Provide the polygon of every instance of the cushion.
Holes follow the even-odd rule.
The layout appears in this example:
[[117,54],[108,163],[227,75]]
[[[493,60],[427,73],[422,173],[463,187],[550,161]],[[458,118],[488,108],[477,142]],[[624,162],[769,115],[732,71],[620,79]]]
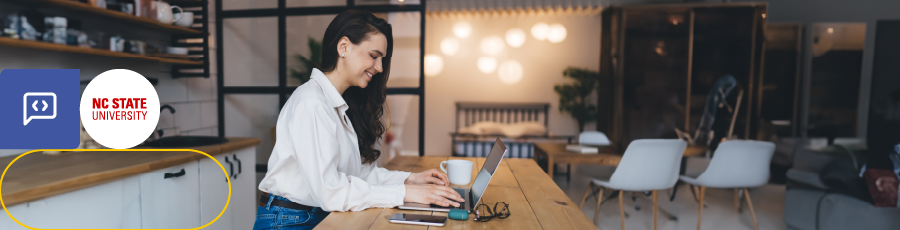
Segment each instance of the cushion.
[[543,136],[547,134],[547,129],[542,123],[534,122],[520,122],[519,125],[524,127],[524,130],[523,135],[528,136]]
[[512,138],[518,138],[524,136],[543,136],[547,134],[547,129],[541,123],[535,122],[521,122],[509,124],[505,124],[487,121],[473,123],[471,126],[460,128],[456,133],[479,135],[501,135]]
[[851,160],[840,158],[836,158],[825,166],[820,174],[822,182],[832,191],[854,197],[867,202],[871,202],[871,197],[864,179],[859,177],[859,173],[853,165]]
[[460,128],[457,132],[462,133],[478,135],[502,135],[501,124],[495,122],[485,121],[483,122],[478,122],[471,125],[467,127]]
[[864,173],[864,177],[875,207],[898,207],[898,180],[893,171],[885,169],[867,169]]
[[500,126],[502,132],[504,136],[511,138],[517,138],[521,137],[524,133],[526,127],[522,125],[518,124],[505,124]]
[[480,128],[471,127],[465,127],[461,128],[456,132],[460,134],[466,134],[479,135],[483,134],[482,133]]

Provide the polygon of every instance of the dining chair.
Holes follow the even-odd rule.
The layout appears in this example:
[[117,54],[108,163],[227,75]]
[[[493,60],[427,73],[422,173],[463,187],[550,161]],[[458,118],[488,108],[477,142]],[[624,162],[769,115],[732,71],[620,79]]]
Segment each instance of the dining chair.
[[590,145],[603,146],[610,145],[610,141],[606,135],[602,132],[596,131],[586,131],[579,134],[578,144],[583,145]]
[[597,205],[595,209],[594,222],[595,226],[598,221],[600,204],[602,205],[604,189],[619,190],[619,206],[622,225],[622,229],[625,229],[624,200],[623,195],[625,191],[639,192],[652,191],[653,207],[653,229],[655,230],[657,225],[657,191],[672,188],[677,181],[682,155],[688,145],[685,141],[678,139],[639,139],[630,143],[618,165],[610,176],[598,175],[593,175],[590,183],[579,205],[580,208],[596,186],[598,188]]
[[[754,228],[759,230],[748,189],[750,187],[757,187],[766,184],[769,178],[769,165],[775,149],[775,144],[770,142],[749,140],[729,140],[720,144],[705,170],[696,177],[689,175],[680,176],[680,180],[694,187],[699,187],[696,197],[699,203],[698,224],[697,229],[700,230],[705,192],[706,188],[732,188],[736,190],[735,201],[735,207],[739,210],[740,200],[738,191],[742,190],[752,217]],[[699,171],[697,170],[685,170],[689,171]]]

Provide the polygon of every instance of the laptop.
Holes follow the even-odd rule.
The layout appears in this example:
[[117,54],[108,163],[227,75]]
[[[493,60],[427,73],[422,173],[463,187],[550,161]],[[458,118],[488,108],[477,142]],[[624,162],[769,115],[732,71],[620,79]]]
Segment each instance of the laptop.
[[[465,209],[471,213],[477,206],[481,199],[492,177],[500,163],[503,157],[507,151],[507,147],[497,138],[493,147],[482,167],[470,188],[452,188],[466,200],[460,203],[459,209]],[[451,206],[447,207],[431,204],[427,204],[407,202],[397,208],[399,209],[414,210],[433,211],[448,212],[452,209],[457,208]]]

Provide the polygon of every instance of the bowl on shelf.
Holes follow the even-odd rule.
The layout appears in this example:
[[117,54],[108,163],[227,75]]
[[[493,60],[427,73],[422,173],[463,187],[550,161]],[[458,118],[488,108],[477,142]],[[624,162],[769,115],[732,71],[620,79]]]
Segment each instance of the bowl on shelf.
[[167,53],[172,54],[183,55],[187,55],[189,50],[185,47],[167,47]]

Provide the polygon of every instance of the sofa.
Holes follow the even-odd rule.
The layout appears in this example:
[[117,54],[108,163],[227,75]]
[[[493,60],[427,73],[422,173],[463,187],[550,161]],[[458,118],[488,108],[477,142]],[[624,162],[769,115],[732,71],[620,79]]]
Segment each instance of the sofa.
[[[844,230],[848,229],[887,230],[893,230],[900,229],[900,208],[886,208],[874,207],[870,201],[866,200],[866,196],[861,196],[858,191],[856,196],[848,193],[828,182],[830,179],[823,180],[823,177],[834,175],[830,170],[835,170],[831,166],[836,161],[847,160],[808,149],[799,149],[794,152],[793,167],[787,171],[787,188],[784,206],[784,218],[787,228],[793,230]],[[851,177],[859,175],[843,175]]]

